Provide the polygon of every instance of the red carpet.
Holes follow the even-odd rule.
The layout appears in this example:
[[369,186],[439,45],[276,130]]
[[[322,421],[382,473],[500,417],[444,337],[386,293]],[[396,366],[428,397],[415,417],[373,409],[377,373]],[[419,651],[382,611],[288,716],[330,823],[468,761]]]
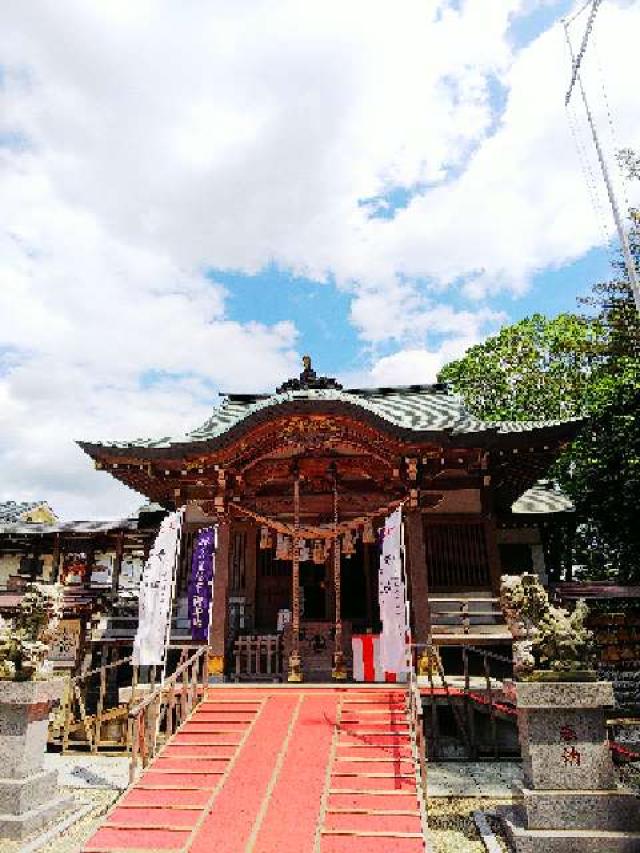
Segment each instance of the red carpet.
[[403,690],[359,687],[246,687],[222,686],[209,688],[208,697],[124,796],[84,848],[85,853],[118,853],[170,850],[198,853],[422,853],[425,849]]

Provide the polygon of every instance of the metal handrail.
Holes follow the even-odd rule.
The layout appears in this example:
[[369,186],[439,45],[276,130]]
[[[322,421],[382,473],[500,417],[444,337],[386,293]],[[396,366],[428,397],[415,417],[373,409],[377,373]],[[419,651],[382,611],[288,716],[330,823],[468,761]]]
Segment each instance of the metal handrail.
[[[490,666],[491,659],[512,667],[512,658],[485,649],[465,644],[454,646],[462,651],[463,674],[463,687],[457,687],[448,682],[443,666],[432,642],[414,644],[413,648],[418,652],[426,650],[428,662],[427,672],[432,718],[432,740],[431,747],[434,755],[439,755],[436,687],[434,675],[439,679],[437,690],[441,691],[453,714],[470,760],[476,760],[477,747],[473,735],[473,718],[472,703],[480,703],[488,709],[494,757],[498,756],[499,749],[498,742],[497,713],[514,715],[516,711],[512,707],[496,700],[496,692],[501,693],[503,686],[503,679],[491,677]],[[470,654],[476,654],[482,659],[485,696],[472,689],[469,664]],[[461,700],[460,704],[453,699]]]
[[[183,663],[150,694],[130,708],[128,716],[128,743],[131,753],[129,776],[130,785],[135,781],[137,766],[140,759],[144,769],[159,750],[159,745],[163,745],[188,718],[205,697],[208,680],[208,646],[203,646]],[[164,737],[162,737],[162,726],[164,722]]]

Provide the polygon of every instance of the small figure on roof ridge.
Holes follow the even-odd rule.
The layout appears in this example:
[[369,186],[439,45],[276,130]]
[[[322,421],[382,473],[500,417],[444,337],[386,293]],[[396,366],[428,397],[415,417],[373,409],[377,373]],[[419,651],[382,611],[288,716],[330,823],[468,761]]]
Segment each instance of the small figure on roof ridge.
[[330,377],[317,376],[316,372],[312,367],[312,361],[310,355],[304,355],[302,359],[303,369],[298,378],[293,378],[288,380],[276,389],[276,393],[283,393],[288,391],[292,391],[316,389],[328,389],[341,390],[343,386],[334,378]]

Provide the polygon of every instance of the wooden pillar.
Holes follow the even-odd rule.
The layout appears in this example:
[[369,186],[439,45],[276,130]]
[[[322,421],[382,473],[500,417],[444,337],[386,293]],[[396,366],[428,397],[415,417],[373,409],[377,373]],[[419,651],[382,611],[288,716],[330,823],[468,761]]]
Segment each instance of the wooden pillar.
[[34,582],[37,580],[37,564],[41,554],[42,547],[38,539],[34,544],[32,553],[33,555],[31,559],[30,566],[30,580]]
[[333,564],[335,599],[335,645],[332,672],[332,677],[336,680],[346,680],[347,674],[344,659],[341,607],[341,556],[340,541],[338,535],[338,502],[337,471],[334,467],[333,474],[333,515],[334,529],[333,552]]
[[118,597],[119,582],[123,560],[124,548],[124,531],[118,531],[115,547],[115,561],[113,569],[111,591],[114,602]]
[[294,520],[292,552],[292,645],[289,658],[288,673],[288,682],[301,682],[303,677],[299,650],[300,630],[300,563],[299,559],[300,555],[299,525],[300,521],[300,487],[299,472],[294,471]]
[[61,549],[60,534],[56,532],[54,539],[52,557],[51,582],[55,583],[59,580],[61,556]]
[[499,595],[500,591],[501,564],[499,550],[497,542],[497,534],[495,518],[489,517],[484,520],[485,543],[486,543],[491,588],[494,596]]
[[86,557],[86,571],[84,583],[85,586],[90,586],[91,578],[95,564],[95,543],[91,541],[85,553]]
[[333,568],[335,600],[335,645],[332,670],[332,678],[336,680],[346,680],[347,674],[344,658],[343,639],[341,608],[341,556],[340,541],[337,535],[333,543]]
[[564,525],[558,525],[564,528],[565,540],[563,550],[564,573],[565,581],[570,583],[573,579],[573,546],[576,534],[577,523],[576,522],[575,513],[567,514],[567,519]]
[[247,525],[247,533],[245,557],[245,599],[246,603],[245,618],[245,627],[253,630],[255,626],[256,600],[257,572],[257,540],[258,532],[256,524],[250,521]]
[[[425,541],[424,520],[422,513],[418,508],[407,510],[405,517],[405,545],[407,560],[407,574],[411,592],[411,610],[413,618],[413,632],[414,642],[420,645],[431,644],[431,616],[428,592],[427,562]],[[418,666],[419,674],[427,674],[430,665],[427,649],[420,649],[418,656]]]
[[209,675],[222,677],[224,671],[224,667],[228,621],[228,590],[231,531],[230,521],[226,519],[218,524],[217,535],[217,547],[215,557],[215,572],[213,588],[213,602],[211,623],[209,629]]
[[371,548],[369,544],[363,542],[363,566],[365,582],[366,608],[366,617],[369,629],[373,628],[373,596],[371,572]]

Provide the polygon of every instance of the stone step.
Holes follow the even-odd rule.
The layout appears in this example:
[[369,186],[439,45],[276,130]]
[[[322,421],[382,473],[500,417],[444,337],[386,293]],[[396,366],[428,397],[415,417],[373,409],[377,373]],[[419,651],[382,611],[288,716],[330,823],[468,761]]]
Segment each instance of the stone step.
[[601,831],[593,829],[528,829],[525,824],[524,810],[517,807],[499,806],[497,810],[503,822],[508,839],[516,853],[565,853],[576,850],[585,853],[629,853],[640,849],[640,832],[614,831]]

